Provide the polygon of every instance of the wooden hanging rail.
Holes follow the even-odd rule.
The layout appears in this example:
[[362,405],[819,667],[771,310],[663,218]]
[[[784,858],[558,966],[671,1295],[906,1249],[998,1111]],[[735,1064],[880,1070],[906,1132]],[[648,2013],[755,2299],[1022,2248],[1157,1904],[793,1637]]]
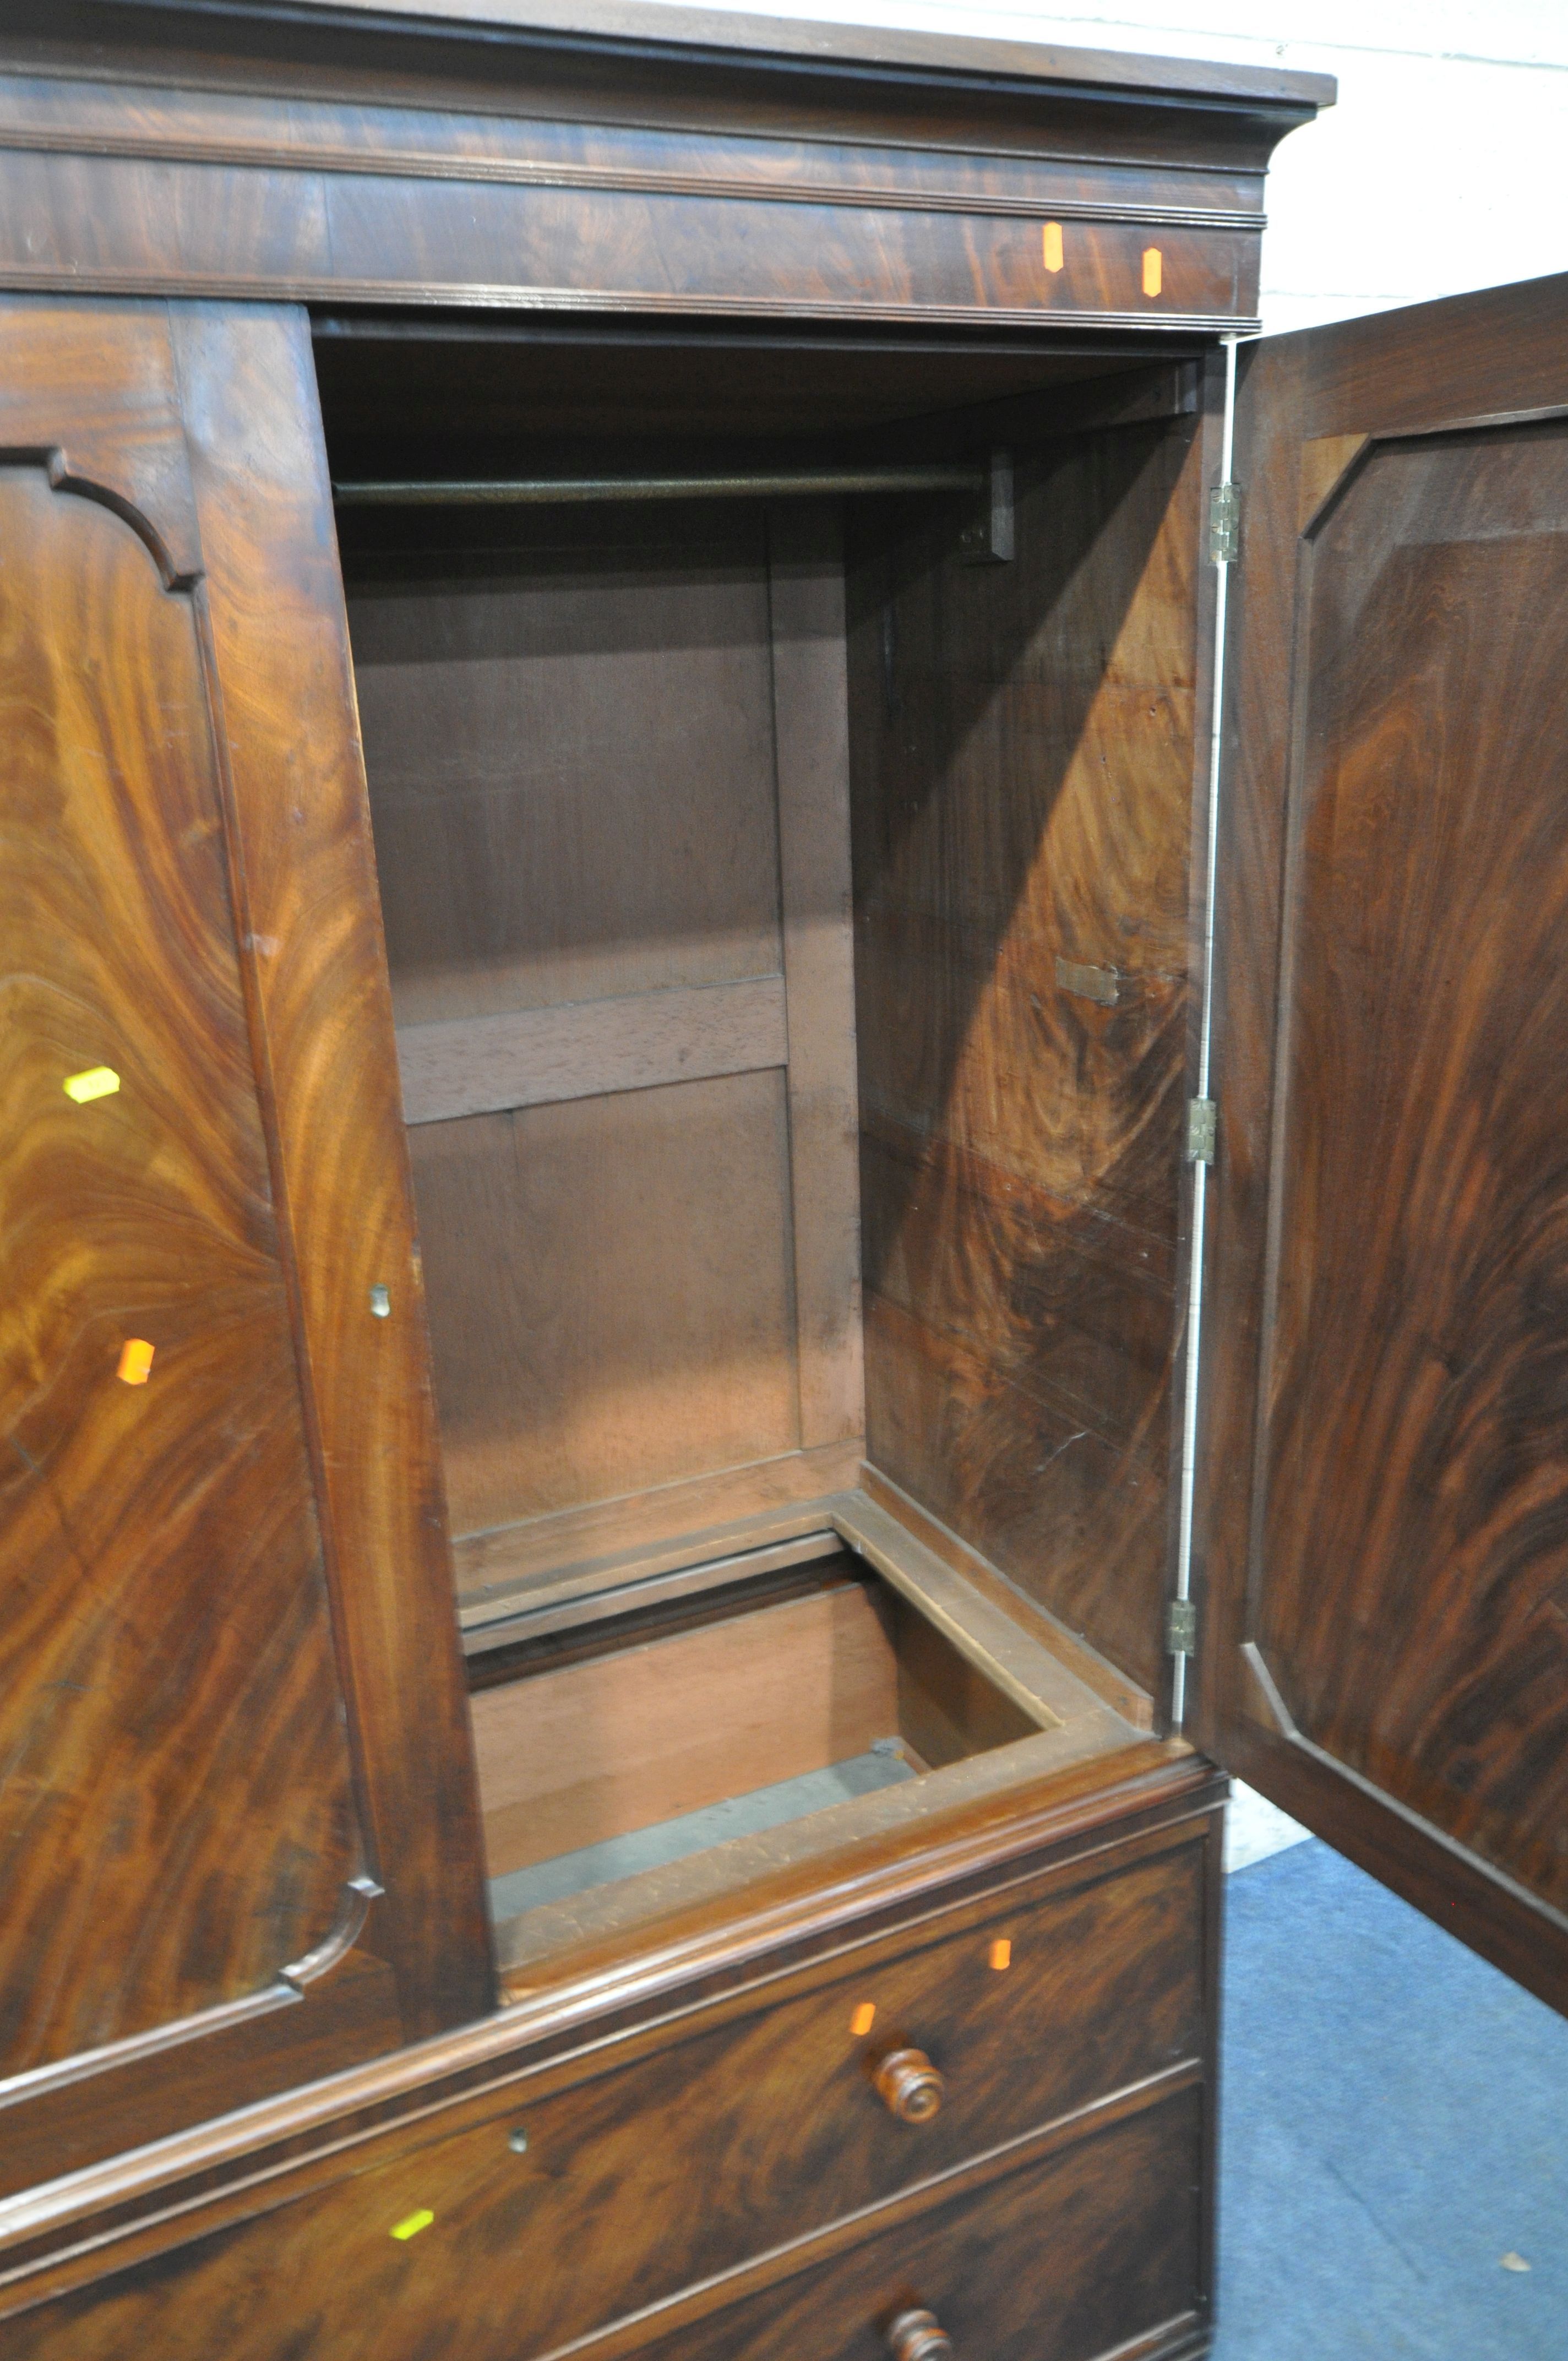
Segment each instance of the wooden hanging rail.
[[341,505],[515,505],[718,498],[776,498],[910,492],[975,494],[987,490],[992,478],[988,467],[973,465],[804,470],[728,474],[460,480],[339,481],[333,485],[334,497]]

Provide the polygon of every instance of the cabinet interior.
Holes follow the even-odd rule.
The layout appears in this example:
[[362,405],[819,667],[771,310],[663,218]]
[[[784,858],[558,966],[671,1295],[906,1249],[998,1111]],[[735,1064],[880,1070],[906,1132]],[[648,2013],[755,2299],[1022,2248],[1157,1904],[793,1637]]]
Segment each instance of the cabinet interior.
[[[1035,1718],[966,1659],[913,1605],[840,1551],[782,1579],[754,1576],[699,1598],[530,1641],[485,1661],[474,1698],[474,1719],[494,1906],[500,1922],[567,1902],[580,1914],[598,1889],[653,1872],[659,1894],[678,1890],[679,1866],[712,1847],[777,1829],[1036,1734],[1051,1718]],[[798,1833],[779,1849],[799,1851]]]
[[[1058,1762],[1158,1719],[1170,1536],[1194,753],[1198,416],[1179,371],[1115,375],[1109,358],[1018,353],[883,357],[323,335],[316,347],[334,479],[630,475],[982,456],[1004,434],[1016,457],[1015,556],[975,565],[961,549],[975,504],[962,494],[339,507],[342,545],[496,1911],[513,1960],[878,1825],[1019,1745]],[[1012,1623],[1029,1663],[1007,1662],[986,1615]]]

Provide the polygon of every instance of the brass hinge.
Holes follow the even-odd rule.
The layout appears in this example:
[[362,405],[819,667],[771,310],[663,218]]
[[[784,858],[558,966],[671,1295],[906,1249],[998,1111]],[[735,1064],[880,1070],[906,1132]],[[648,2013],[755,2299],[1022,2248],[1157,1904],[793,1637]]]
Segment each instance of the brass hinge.
[[1209,554],[1214,565],[1234,564],[1240,556],[1241,515],[1241,491],[1236,484],[1229,482],[1215,487],[1211,492],[1209,512]]
[[1189,1162],[1212,1165],[1215,1159],[1217,1146],[1217,1102],[1207,1097],[1190,1100],[1188,1105],[1186,1155]]
[[1168,1604],[1167,1618],[1167,1645],[1169,1654],[1189,1658],[1196,1653],[1198,1615],[1196,1602],[1190,1598],[1174,1600]]

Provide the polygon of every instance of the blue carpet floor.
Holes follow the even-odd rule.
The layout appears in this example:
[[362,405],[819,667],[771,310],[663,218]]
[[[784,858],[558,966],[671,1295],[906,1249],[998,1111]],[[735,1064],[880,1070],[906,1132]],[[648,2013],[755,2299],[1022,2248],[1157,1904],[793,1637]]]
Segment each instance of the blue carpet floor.
[[1239,1872],[1227,1880],[1222,2154],[1219,2361],[1568,2361],[1568,2025],[1319,1841],[1311,1841]]

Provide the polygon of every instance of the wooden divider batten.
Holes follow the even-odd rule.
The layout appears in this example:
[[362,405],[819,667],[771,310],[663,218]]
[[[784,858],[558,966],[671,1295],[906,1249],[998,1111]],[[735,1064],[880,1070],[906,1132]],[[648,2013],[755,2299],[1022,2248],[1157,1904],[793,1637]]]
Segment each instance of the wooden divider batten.
[[679,988],[400,1027],[397,1040],[406,1122],[417,1125],[784,1067],[788,1054],[784,979],[773,974],[734,983]]
[[775,504],[769,511],[769,574],[784,973],[788,1016],[788,1078],[801,1444],[807,1449],[844,1443],[864,1432],[864,1379],[861,1302],[859,1121],[851,873],[846,616],[841,513],[836,502]]

